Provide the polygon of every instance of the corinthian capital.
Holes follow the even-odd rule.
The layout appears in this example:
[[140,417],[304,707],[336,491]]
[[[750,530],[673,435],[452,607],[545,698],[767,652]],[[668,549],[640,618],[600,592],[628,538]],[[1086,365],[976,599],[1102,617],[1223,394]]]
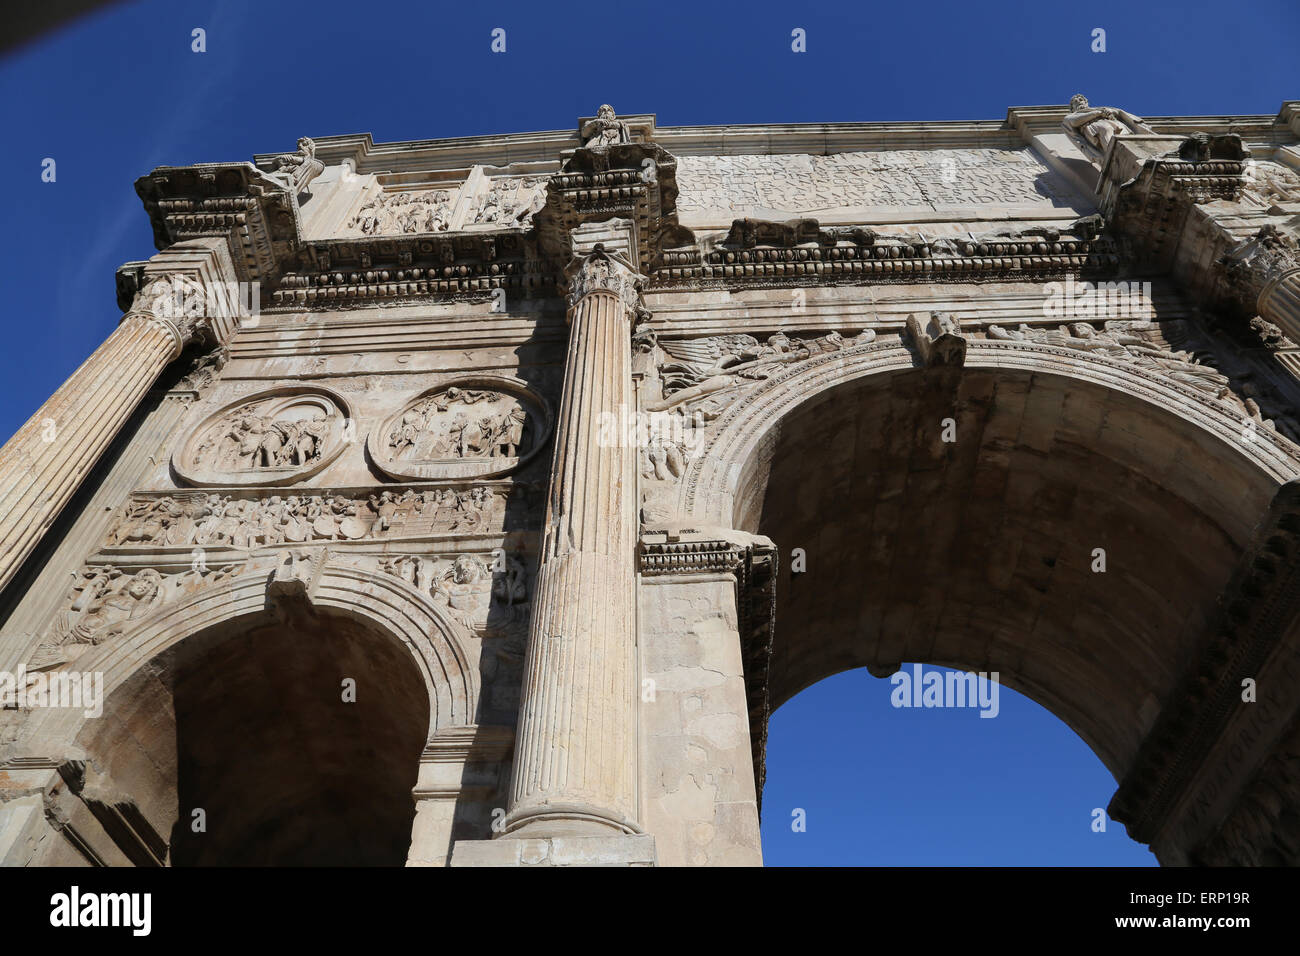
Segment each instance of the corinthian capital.
[[211,297],[201,283],[179,272],[151,276],[135,295],[130,308],[125,314],[122,321],[135,320],[149,322],[164,329],[174,340],[175,348],[173,358],[178,357],[189,343],[206,335],[211,327],[209,312]]
[[642,277],[625,258],[606,249],[602,243],[597,243],[588,255],[574,259],[566,270],[570,308],[574,307],[586,296],[597,291],[611,292],[619,297],[630,316],[639,305]]
[[1262,304],[1266,294],[1284,278],[1300,268],[1300,245],[1295,237],[1270,224],[1263,227],[1252,237],[1242,242],[1222,259],[1230,292],[1240,310],[1247,315],[1262,314],[1264,310]]

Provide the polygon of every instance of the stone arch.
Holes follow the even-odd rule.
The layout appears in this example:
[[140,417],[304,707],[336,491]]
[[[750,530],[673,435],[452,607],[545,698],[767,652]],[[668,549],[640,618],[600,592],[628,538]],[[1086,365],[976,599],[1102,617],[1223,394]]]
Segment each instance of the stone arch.
[[[915,353],[897,342],[864,345],[810,359],[789,372],[769,379],[729,407],[697,455],[693,455],[680,489],[677,511],[687,522],[707,527],[744,528],[735,508],[742,507],[743,482],[788,415],[832,388],[867,376],[919,368]],[[1280,483],[1300,474],[1300,450],[1285,438],[1260,428],[1255,442],[1241,442],[1242,422],[1227,405],[1170,379],[1105,356],[1025,342],[968,340],[964,368],[1013,369],[1096,385],[1137,398],[1158,412],[1178,416],[1215,438]]]
[[[332,609],[368,622],[400,641],[418,668],[428,695],[430,717],[426,735],[431,738],[437,731],[472,724],[478,690],[478,676],[467,651],[462,626],[448,617],[423,593],[397,576],[327,559],[313,581],[297,590],[311,606]],[[147,662],[195,634],[225,622],[264,612],[271,605],[270,590],[273,573],[265,567],[233,577],[218,585],[198,590],[192,596],[163,606],[133,624],[120,637],[76,659],[77,671],[103,673],[105,700]],[[83,720],[79,710],[44,709],[33,715],[27,735],[31,747],[75,740]]]
[[[18,745],[26,765],[55,768],[99,824],[88,823],[81,808],[72,811],[71,839],[46,845],[44,862],[64,864],[87,858],[113,864],[298,863],[394,864],[407,858],[422,754],[436,735],[471,731],[478,687],[461,624],[450,619],[424,593],[395,576],[311,550],[281,553],[278,562],[230,578],[156,609],[104,645],[77,657],[70,670],[103,675],[100,715],[69,707],[35,710]],[[213,810],[222,823],[207,837],[192,834],[188,813],[195,806]],[[339,675],[357,677],[352,706],[340,705]]]
[[[771,538],[781,554],[773,650],[767,685],[772,709],[818,679],[862,665],[883,676],[905,661],[1002,672],[1002,681],[1052,710],[1085,740],[1118,781],[1132,768],[1144,739],[1194,660],[1225,588],[1280,486],[1300,473],[1300,448],[1262,427],[1250,442],[1242,441],[1242,420],[1230,405],[1166,377],[1108,357],[1023,342],[968,340],[964,366],[924,368],[912,351],[894,342],[874,343],[816,357],[756,387],[726,409],[690,462],[678,492],[676,526],[701,533],[730,528]],[[918,418],[908,416],[912,402],[937,443],[940,409],[952,401],[959,430],[975,426],[974,450],[958,476],[938,446],[917,450]],[[1020,524],[1012,509],[981,497],[990,476],[1018,468],[1031,471]],[[1110,575],[1090,574],[1084,544],[1097,531],[1117,543]],[[823,573],[792,580],[788,569],[790,548],[813,543]],[[892,421],[914,432],[875,442],[869,418],[889,402],[902,409]],[[835,457],[834,434],[821,420],[854,425],[847,438],[860,448],[849,465]],[[885,486],[855,477],[909,463],[917,476]],[[1096,475],[1094,519],[1077,494]],[[825,573],[827,562],[850,566],[841,579]],[[834,505],[834,522],[818,517]]]

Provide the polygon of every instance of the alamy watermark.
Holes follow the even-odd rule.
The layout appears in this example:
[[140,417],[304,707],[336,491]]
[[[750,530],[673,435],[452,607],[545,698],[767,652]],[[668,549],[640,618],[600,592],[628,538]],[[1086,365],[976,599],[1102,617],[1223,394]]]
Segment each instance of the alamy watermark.
[[55,671],[50,673],[38,672],[27,673],[25,665],[20,665],[17,672],[0,671],[0,708],[15,708],[19,709],[50,708],[81,709],[87,718],[97,718],[102,715],[104,698],[104,672]]
[[261,282],[199,281],[180,276],[170,276],[147,285],[143,293],[147,301],[147,308],[155,317],[172,321],[202,318],[234,318],[242,328],[256,327],[260,320]]
[[1063,282],[1050,282],[1045,285],[1044,315],[1051,318],[1066,319],[1138,319],[1149,320],[1154,317],[1150,282],[1123,281],[1103,282],[1077,282],[1072,275]]
[[901,669],[889,678],[894,687],[890,694],[891,705],[896,708],[966,708],[979,709],[981,718],[993,718],[999,714],[1000,672],[962,672],[938,669],[924,670],[921,664],[913,664],[910,671]]
[[610,411],[602,412],[597,416],[597,445],[603,448],[636,448],[645,449],[670,445],[685,449],[693,448],[703,435],[681,415],[664,411],[644,412],[620,406],[617,412]]

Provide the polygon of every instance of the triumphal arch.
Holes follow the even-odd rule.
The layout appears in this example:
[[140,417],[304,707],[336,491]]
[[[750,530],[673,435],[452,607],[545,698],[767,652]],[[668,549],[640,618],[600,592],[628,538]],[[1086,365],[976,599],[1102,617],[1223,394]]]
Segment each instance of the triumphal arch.
[[666,128],[604,106],[566,131],[378,144],[368,134],[300,140],[294,152],[151,171],[135,183],[160,251],[117,271],[121,324],[5,446],[0,471],[0,860],[6,864],[757,865],[767,719],[776,707],[819,679],[856,666],[885,678],[906,661],[993,672],[1058,715],[1090,745],[1118,783],[1107,811],[1167,864],[1297,864],[1300,847],[1300,100],[1271,115],[1142,117],[1077,96],[1069,105],[1010,109],[1004,121]]

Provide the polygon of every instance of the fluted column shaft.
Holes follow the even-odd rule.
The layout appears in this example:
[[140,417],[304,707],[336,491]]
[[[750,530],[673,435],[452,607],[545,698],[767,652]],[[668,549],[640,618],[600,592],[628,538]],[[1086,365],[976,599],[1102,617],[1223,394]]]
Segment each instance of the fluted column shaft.
[[149,390],[165,366],[180,354],[184,339],[174,324],[145,311],[131,311],[108,338],[0,450],[0,588],[7,584]]
[[1278,325],[1286,335],[1294,341],[1300,342],[1300,268],[1293,268],[1276,277],[1265,286],[1258,299],[1259,314],[1265,319]]
[[[600,424],[633,405],[630,342],[631,301],[616,288],[589,287],[573,307],[565,378],[558,420],[544,537],[535,593],[522,690],[507,833],[520,836],[592,835],[640,831],[636,819],[635,644],[636,448],[622,436],[613,441]],[[614,266],[606,260],[598,271]]]

